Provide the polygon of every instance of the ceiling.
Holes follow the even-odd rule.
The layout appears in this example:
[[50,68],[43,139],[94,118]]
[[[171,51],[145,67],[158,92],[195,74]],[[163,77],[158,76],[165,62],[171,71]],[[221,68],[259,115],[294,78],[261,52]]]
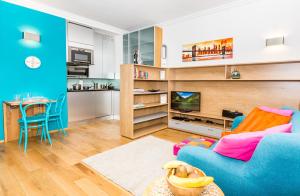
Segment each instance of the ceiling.
[[49,6],[64,10],[81,16],[114,26],[126,30],[132,30],[143,27],[152,25],[170,20],[197,12],[216,7],[229,3],[236,0],[74,0],[32,0],[32,1],[45,4]]

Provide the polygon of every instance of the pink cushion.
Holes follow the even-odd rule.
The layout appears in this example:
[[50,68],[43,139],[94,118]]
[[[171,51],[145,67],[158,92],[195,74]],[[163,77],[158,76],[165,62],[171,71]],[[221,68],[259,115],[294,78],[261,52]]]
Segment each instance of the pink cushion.
[[260,106],[259,109],[260,109],[267,112],[278,114],[284,116],[292,116],[293,112],[293,110],[283,110],[275,108],[270,108],[266,106]]
[[289,124],[287,124],[281,125],[266,129],[267,130],[261,131],[251,132],[236,134],[229,135],[222,138],[221,139],[218,143],[213,150],[221,155],[240,160],[246,161],[250,160],[254,152],[257,145],[262,138],[266,135],[272,134],[275,133],[291,133],[292,125],[290,122]]

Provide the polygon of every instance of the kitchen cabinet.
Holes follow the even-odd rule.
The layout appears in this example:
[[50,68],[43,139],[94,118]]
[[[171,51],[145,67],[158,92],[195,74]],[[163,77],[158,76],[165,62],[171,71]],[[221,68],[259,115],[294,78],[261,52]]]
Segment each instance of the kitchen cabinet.
[[[91,28],[87,27],[72,23],[68,23],[68,38],[69,46],[80,47],[85,48],[89,48],[89,46],[93,46],[94,44],[94,30]],[[87,47],[84,46],[87,45]],[[81,45],[83,46],[80,46]]]
[[115,43],[113,37],[111,37],[95,33],[94,38],[94,65],[91,65],[89,71],[89,77],[92,78],[100,78],[115,79],[115,73],[118,72],[117,66],[115,60]]
[[107,78],[114,79],[114,75],[116,71],[116,66],[117,66],[115,62],[115,50],[114,39],[110,37],[105,37],[104,36],[102,44],[103,42],[102,48],[103,48],[102,52],[103,56],[103,68],[102,70],[104,78]]
[[103,41],[102,35],[95,33],[94,38],[94,65],[90,65],[89,70],[89,78],[102,78],[102,65],[103,51],[102,47]]
[[133,32],[129,34],[129,63],[132,64],[134,63],[134,55],[135,51],[139,49],[139,31],[135,31],[137,32]]
[[149,27],[151,28],[144,29],[140,31],[140,46],[139,46],[142,62],[143,60],[143,64],[148,65],[154,65],[154,27]]
[[[115,101],[119,95],[115,94],[112,93],[116,91],[90,91],[88,92],[68,92],[68,110],[69,122],[78,121],[95,118],[100,117],[111,116],[115,113],[115,114],[119,113],[117,108],[119,103]],[[114,107],[112,106],[115,105]]]
[[91,92],[69,92],[68,95],[68,110],[69,122],[76,121],[84,120],[88,119],[95,118],[95,108],[94,103],[96,102],[96,98],[95,96],[91,96]]
[[123,34],[123,63],[125,64],[129,64],[129,58],[130,60],[129,55],[129,34],[125,34],[124,36]]
[[94,106],[95,108],[95,116],[97,117],[101,117],[108,116],[112,115],[112,91],[97,91],[93,92],[96,98],[96,101]]
[[113,119],[119,119],[120,117],[119,118],[120,112],[120,91],[112,91],[112,111]]
[[162,37],[162,29],[158,27],[151,27],[149,28],[148,28],[137,31],[127,34],[123,36],[123,63],[126,64],[133,64],[134,54],[136,50],[140,50],[141,60],[142,60],[144,65],[149,65],[159,67],[161,66],[161,59]]

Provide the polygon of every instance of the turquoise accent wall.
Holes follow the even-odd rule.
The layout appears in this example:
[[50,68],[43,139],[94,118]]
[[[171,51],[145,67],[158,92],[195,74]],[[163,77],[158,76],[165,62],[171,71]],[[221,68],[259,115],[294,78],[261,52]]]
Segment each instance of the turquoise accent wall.
[[[60,93],[66,93],[67,86],[66,55],[66,23],[65,19],[8,3],[0,1],[0,77],[0,102],[14,99],[16,95],[25,95],[30,92],[32,96],[43,96],[48,98],[55,99]],[[42,63],[40,68],[36,69],[27,68],[24,62],[25,58],[32,55],[40,58]],[[39,43],[22,41],[22,32],[24,31],[39,33],[41,36],[41,42]],[[0,140],[4,140],[2,103],[0,109]],[[68,119],[67,114],[67,103],[64,108],[64,125],[67,126]],[[56,124],[50,125],[51,129],[55,129]]]

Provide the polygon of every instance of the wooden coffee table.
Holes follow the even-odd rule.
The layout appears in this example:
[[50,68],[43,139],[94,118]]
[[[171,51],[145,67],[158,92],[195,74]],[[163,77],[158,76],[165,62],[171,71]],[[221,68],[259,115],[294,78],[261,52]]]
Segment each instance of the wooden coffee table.
[[[168,187],[167,181],[166,181],[165,177],[161,177],[149,185],[145,191],[143,196],[174,196],[171,192]],[[206,186],[202,192],[199,196],[224,196],[224,194],[222,190],[214,183],[209,184],[211,185]]]

